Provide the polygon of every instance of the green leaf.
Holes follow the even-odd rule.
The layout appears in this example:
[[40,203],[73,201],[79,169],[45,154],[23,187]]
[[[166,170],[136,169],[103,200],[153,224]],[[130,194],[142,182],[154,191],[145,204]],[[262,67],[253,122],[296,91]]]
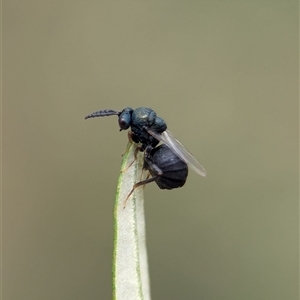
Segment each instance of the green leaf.
[[[136,147],[135,143],[129,143],[126,152],[123,157],[120,176],[119,177],[114,208],[114,242],[113,265],[113,299],[118,300],[138,300],[136,299],[150,300],[150,292],[148,268],[145,229],[144,202],[144,190],[143,186],[137,188],[128,200],[124,209],[124,202],[135,183],[145,178],[145,173],[142,177],[143,158],[143,154],[139,152],[135,161],[134,155]],[[134,162],[129,168],[128,166],[134,161]]]

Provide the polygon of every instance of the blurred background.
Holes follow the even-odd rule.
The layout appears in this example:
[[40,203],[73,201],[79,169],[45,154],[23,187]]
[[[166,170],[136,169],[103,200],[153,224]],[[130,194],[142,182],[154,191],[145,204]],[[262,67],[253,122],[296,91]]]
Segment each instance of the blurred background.
[[151,107],[167,122],[169,130],[195,155],[208,172],[205,179],[191,171],[184,188],[168,191],[161,190],[154,184],[147,186],[145,203],[152,299],[298,299],[299,190],[298,157],[298,65],[298,1],[168,1],[66,1],[3,1],[3,98],[2,111],[3,164],[2,209],[3,299],[111,299],[111,274],[113,242],[113,203],[122,155],[127,143],[127,133],[118,131],[117,117],[83,120],[86,114],[105,108],[121,110],[125,107]]

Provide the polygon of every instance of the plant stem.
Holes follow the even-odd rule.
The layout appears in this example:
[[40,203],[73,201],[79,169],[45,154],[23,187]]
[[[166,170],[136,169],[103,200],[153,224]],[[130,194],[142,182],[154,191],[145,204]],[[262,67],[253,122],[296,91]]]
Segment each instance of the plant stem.
[[113,265],[113,299],[118,300],[138,300],[136,299],[150,300],[150,292],[148,268],[146,243],[145,228],[144,201],[144,189],[142,186],[136,189],[128,200],[124,209],[124,201],[135,183],[143,179],[142,173],[143,161],[143,154],[139,152],[137,158],[133,164],[127,170],[126,168],[134,159],[134,153],[137,146],[133,143],[128,145],[127,150],[123,157],[114,206],[114,242]]

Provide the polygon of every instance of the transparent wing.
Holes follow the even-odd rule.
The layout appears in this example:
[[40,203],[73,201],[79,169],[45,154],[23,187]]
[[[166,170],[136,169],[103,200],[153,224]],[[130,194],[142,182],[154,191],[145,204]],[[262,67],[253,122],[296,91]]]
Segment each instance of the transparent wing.
[[185,162],[198,174],[202,176],[206,176],[206,172],[204,168],[188,150],[172,135],[170,131],[166,130],[163,133],[159,134],[154,132],[150,130],[147,130],[149,134],[150,134],[158,140],[166,144],[179,158]]

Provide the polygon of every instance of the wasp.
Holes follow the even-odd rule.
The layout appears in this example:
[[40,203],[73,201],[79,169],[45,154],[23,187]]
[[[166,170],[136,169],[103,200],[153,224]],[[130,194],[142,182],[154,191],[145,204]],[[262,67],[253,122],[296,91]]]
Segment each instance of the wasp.
[[[111,109],[99,110],[88,115],[83,119],[108,116],[117,115],[120,131],[130,129],[129,137],[133,142],[138,144],[137,151],[144,151],[144,164],[143,169],[148,170],[151,177],[136,183],[133,187],[126,199],[125,203],[130,196],[134,191],[138,187],[149,183],[155,181],[160,189],[172,189],[181,187],[185,184],[188,174],[188,166],[201,176],[206,176],[206,172],[202,165],[197,160],[168,130],[165,121],[161,118],[150,108],[142,107],[134,109],[128,107],[119,112]],[[162,145],[158,145],[161,141]]]

